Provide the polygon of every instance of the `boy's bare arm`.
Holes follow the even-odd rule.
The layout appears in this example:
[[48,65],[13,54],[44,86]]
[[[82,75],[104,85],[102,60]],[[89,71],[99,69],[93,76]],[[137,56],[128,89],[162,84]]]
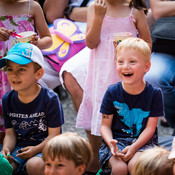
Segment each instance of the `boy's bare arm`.
[[123,154],[120,153],[118,148],[117,145],[117,140],[113,139],[113,136],[111,128],[113,117],[113,113],[112,115],[102,114],[101,132],[101,134],[104,140],[110,149],[112,154],[115,156],[119,157],[123,157]]
[[36,153],[42,152],[42,150],[47,142],[52,138],[55,136],[60,135],[61,131],[61,127],[58,127],[54,128],[48,128],[48,136],[43,142],[36,146],[35,145],[35,149]]
[[28,159],[32,157],[38,153],[42,152],[43,149],[45,145],[49,140],[55,136],[60,134],[60,127],[55,127],[57,128],[48,128],[48,137],[46,137],[46,139],[42,142],[39,144],[35,146],[29,146],[25,147],[20,150],[21,154],[20,152],[17,156],[23,159]]
[[[126,161],[130,160],[137,150],[143,146],[150,140],[154,133],[157,125],[158,119],[158,117],[149,117],[146,127],[140,135],[135,143],[134,143],[130,146],[125,148],[122,152],[122,153],[126,154],[125,158],[123,159]],[[130,152],[129,153],[129,154],[126,153]]]
[[12,152],[16,145],[16,140],[17,140],[15,132],[13,128],[9,128],[7,129],[6,129],[5,133],[5,137],[3,141],[3,146],[2,153],[6,158],[8,153],[9,154]]
[[110,147],[110,142],[113,138],[113,136],[111,128],[113,116],[113,113],[112,115],[102,114],[102,121],[100,131],[101,131],[101,135],[104,140],[109,147]]

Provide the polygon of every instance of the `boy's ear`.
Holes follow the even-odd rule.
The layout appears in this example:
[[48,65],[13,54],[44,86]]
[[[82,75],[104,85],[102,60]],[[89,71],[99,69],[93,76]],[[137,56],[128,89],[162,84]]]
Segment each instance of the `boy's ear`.
[[151,66],[151,62],[150,61],[146,63],[145,68],[145,73],[149,71]]
[[41,79],[44,74],[44,69],[42,68],[40,69],[36,72],[36,78],[37,80]]
[[85,164],[82,164],[77,167],[78,169],[78,175],[82,175],[84,172],[86,167]]

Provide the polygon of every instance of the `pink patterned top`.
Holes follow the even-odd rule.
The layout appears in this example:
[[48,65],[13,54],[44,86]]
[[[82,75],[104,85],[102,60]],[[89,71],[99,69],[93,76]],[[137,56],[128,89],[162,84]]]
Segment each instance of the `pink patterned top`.
[[[21,15],[8,16],[6,15],[0,14],[0,27],[3,27],[9,29],[7,30],[12,30],[17,33],[18,33],[26,31],[34,31],[34,21],[31,15],[29,15],[30,9],[30,0],[29,0],[29,4],[27,12],[27,14]],[[7,79],[6,73],[0,70],[0,132],[4,132],[4,122],[2,116],[2,96],[7,92],[11,90],[11,87]],[[16,38],[14,36],[10,36],[9,40],[5,41],[0,41],[0,58],[4,57],[7,53],[17,42]]]

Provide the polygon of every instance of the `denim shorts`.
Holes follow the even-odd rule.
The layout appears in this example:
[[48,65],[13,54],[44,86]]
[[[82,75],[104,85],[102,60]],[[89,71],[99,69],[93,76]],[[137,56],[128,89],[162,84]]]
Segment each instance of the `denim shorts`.
[[[24,160],[19,157],[16,157],[17,153],[17,151],[23,148],[24,147],[19,147],[17,146],[13,151],[12,153],[11,151],[11,155],[14,159],[14,161],[18,166],[17,170],[14,172],[14,175],[18,175],[20,171],[21,172],[22,172],[27,175],[26,168],[25,168],[27,160]],[[39,153],[34,156],[35,157],[36,156],[37,157],[41,157],[42,159],[42,153]],[[0,152],[2,149],[2,144],[0,144]]]
[[[105,143],[103,143],[100,148],[99,151],[99,157],[101,168],[104,169],[108,167],[108,161],[112,155],[111,151],[107,144]],[[126,147],[134,143],[135,141],[136,143],[137,138],[117,138],[116,140],[118,141],[117,145],[120,152]],[[147,149],[155,146],[159,144],[152,141],[150,141],[147,143],[137,151],[143,151]]]

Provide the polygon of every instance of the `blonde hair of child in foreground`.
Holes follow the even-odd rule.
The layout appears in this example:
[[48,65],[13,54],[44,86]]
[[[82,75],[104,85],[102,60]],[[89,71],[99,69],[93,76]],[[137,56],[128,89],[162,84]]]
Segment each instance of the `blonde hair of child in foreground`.
[[146,42],[145,43],[143,39],[139,38],[135,38],[131,37],[132,38],[128,38],[124,40],[120,43],[119,44],[116,48],[116,54],[115,52],[116,58],[117,60],[117,53],[122,49],[128,50],[133,49],[142,54],[145,58],[145,62],[149,62],[151,58],[151,51],[149,46]]
[[132,174],[135,175],[169,175],[173,175],[173,160],[168,159],[169,154],[170,152],[164,148],[156,146],[156,147],[145,150],[138,158],[133,168]]
[[53,138],[48,142],[44,148],[42,153],[43,159],[45,163],[45,175],[49,174],[55,163],[55,165],[59,165],[54,171],[58,172],[59,174],[59,168],[62,169],[64,168],[64,175],[67,175],[71,173],[73,175],[82,175],[84,172],[92,156],[92,152],[91,147],[88,142],[87,140],[75,133],[68,132],[57,136]]

